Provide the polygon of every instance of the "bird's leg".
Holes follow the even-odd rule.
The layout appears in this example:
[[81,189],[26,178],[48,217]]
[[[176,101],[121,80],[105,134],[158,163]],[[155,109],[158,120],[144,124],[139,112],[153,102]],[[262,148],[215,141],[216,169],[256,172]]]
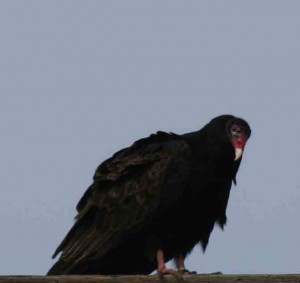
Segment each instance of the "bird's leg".
[[184,260],[184,256],[182,255],[175,257],[175,262],[178,272],[183,273],[184,273],[185,269]]
[[167,269],[165,265],[165,262],[164,255],[163,251],[159,249],[157,252],[157,268],[158,274],[160,279],[163,279],[164,275],[165,275],[169,274],[174,276],[175,278],[179,279],[183,279],[182,275],[178,272],[172,269]]
[[184,273],[186,269],[185,268],[184,259],[186,259],[182,256],[184,255],[179,255],[181,256],[177,256],[175,259],[175,262],[178,272],[183,273]]
[[185,266],[184,262],[185,258],[183,255],[178,255],[180,256],[175,257],[175,262],[178,272],[182,274],[198,274],[194,271],[192,271],[192,272],[186,269]]

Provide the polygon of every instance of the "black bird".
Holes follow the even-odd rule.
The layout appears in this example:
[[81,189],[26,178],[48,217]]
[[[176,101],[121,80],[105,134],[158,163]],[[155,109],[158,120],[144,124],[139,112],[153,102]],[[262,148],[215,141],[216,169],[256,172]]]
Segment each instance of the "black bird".
[[172,133],[158,132],[135,142],[132,146],[122,149],[101,164],[96,170],[92,184],[83,195],[77,206],[77,215],[73,226],[55,251],[53,258],[61,252],[60,258],[49,271],[47,275],[62,274],[148,274],[156,269],[161,274],[172,274],[177,271],[166,268],[165,263],[173,258],[179,273],[185,272],[184,259],[199,242],[204,251],[216,222],[222,229],[226,223],[226,209],[232,183],[236,183],[236,176],[241,160],[244,147],[251,133],[250,127],[245,120],[229,115],[223,115],[213,119],[200,130],[182,135]]

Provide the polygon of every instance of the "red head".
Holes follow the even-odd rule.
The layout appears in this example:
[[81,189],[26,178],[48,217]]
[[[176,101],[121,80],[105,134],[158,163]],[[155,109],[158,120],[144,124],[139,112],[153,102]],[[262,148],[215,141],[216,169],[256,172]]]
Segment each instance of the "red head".
[[251,131],[249,126],[247,122],[239,118],[233,118],[228,122],[227,127],[227,132],[231,141],[232,144],[235,150],[235,160],[237,160],[241,158],[243,153],[243,150],[245,146],[247,141],[251,134]]

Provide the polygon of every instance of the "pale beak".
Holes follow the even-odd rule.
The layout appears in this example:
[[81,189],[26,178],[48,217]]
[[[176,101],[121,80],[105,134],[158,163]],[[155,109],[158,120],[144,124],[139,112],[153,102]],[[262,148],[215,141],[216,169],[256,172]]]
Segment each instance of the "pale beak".
[[243,153],[243,149],[241,148],[235,148],[235,157],[234,161],[235,161],[241,158],[241,157]]

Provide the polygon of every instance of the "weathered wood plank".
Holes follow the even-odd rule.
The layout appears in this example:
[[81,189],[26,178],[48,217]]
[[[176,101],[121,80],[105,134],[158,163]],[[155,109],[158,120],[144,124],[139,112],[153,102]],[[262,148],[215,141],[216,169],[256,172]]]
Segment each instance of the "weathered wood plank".
[[[83,276],[76,276],[70,275],[68,276],[0,276],[0,283],[156,283],[161,282],[156,275],[148,276]],[[184,276],[184,281],[190,283],[218,283],[222,282],[229,283],[264,283],[268,282],[283,283],[300,283],[300,274],[261,275],[213,275],[201,274],[199,275],[190,275]],[[180,281],[175,278],[167,275],[163,281],[172,283]]]

